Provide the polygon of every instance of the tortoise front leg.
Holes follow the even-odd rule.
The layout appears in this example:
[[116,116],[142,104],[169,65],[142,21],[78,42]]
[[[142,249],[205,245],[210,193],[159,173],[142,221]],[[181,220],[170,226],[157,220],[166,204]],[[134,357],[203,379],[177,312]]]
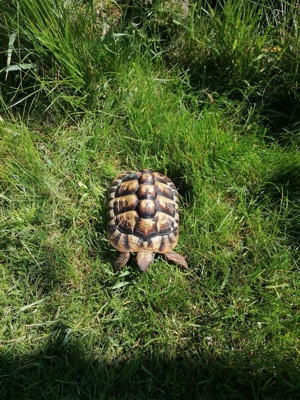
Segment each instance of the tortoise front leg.
[[116,261],[115,262],[115,266],[117,270],[121,270],[126,264],[128,261],[130,257],[130,252],[123,252],[125,253],[120,253],[120,254]]
[[179,266],[186,269],[188,268],[187,262],[185,258],[179,254],[173,251],[169,251],[169,252],[163,254],[169,260],[175,263]]

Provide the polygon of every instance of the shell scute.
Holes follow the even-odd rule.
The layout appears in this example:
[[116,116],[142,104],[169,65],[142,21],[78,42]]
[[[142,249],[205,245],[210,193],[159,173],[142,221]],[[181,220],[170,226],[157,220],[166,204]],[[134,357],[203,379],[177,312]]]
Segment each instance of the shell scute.
[[175,217],[177,211],[176,207],[176,203],[165,197],[158,194],[156,202],[156,206],[157,210],[163,213],[170,215],[171,217]]
[[141,175],[142,175],[141,171],[136,171],[138,172],[125,173],[120,175],[115,179],[121,179],[122,182],[133,181],[138,180]]
[[154,185],[146,184],[141,184],[138,189],[138,194],[139,198],[144,199],[155,200],[157,194],[157,190],[155,186]]
[[139,219],[139,217],[136,211],[129,211],[125,214],[127,215],[121,214],[117,216],[116,217],[115,224],[118,230],[126,235],[134,233],[134,229]]
[[155,218],[156,221],[158,234],[162,236],[170,234],[174,229],[175,221],[167,215],[166,214],[161,212],[157,212],[157,214]]
[[146,170],[142,170],[144,171],[141,171],[141,174],[138,179],[139,184],[142,185],[140,184],[154,185],[155,181],[155,179],[150,172],[151,171]]
[[138,189],[139,189],[139,185],[137,180],[132,180],[124,182],[123,182],[117,187],[116,192],[116,197],[126,196],[131,194],[135,194]]
[[153,219],[148,220],[141,218],[137,223],[135,227],[134,232],[138,237],[142,237],[144,241],[146,241],[153,237],[157,235],[157,225]]
[[156,202],[152,200],[142,199],[141,201],[140,199],[138,206],[139,214],[140,218],[145,218],[147,219],[152,218],[152,220],[155,216],[157,208]]
[[[174,195],[169,185],[164,184],[160,184],[158,185],[157,186],[157,194],[167,198],[170,199],[174,199]],[[174,189],[173,190],[174,192]]]
[[128,211],[135,210],[139,203],[138,199],[136,195],[129,195],[127,196],[123,196],[115,199],[113,203],[115,216],[120,214]]

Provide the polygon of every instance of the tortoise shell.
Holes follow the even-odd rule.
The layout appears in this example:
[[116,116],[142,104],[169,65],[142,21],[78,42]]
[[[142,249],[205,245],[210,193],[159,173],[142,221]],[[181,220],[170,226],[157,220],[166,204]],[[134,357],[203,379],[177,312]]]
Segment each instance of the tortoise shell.
[[183,264],[186,262],[181,263],[174,259],[175,253],[171,250],[177,245],[179,229],[178,200],[178,193],[174,184],[169,178],[157,172],[151,172],[147,169],[135,172],[127,172],[120,175],[114,179],[109,190],[108,203],[108,238],[111,244],[121,253],[125,253],[124,259],[128,260],[131,253],[144,253],[144,257],[148,253],[161,253],[179,264]]

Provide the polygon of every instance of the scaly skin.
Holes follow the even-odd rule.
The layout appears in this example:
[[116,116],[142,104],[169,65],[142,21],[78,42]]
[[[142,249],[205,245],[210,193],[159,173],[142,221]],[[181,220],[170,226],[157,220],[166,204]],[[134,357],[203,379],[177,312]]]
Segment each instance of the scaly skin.
[[[154,253],[149,251],[142,251],[137,253],[136,260],[139,267],[142,272],[146,272],[150,266],[154,261]],[[181,267],[187,270],[188,266],[185,258],[179,254],[173,251],[168,252],[163,254],[167,259]],[[115,263],[116,270],[121,270],[127,263],[130,257],[130,252],[124,252],[120,254]]]
[[127,263],[130,257],[130,252],[123,252],[125,253],[120,253],[120,254],[116,261],[115,262],[115,266],[117,270],[121,270]]
[[169,260],[173,262],[179,266],[185,269],[189,268],[188,267],[187,262],[185,258],[179,254],[173,251],[169,251],[169,252],[163,254]]
[[142,251],[138,253],[137,252],[137,256],[136,260],[139,267],[142,272],[146,272],[151,264],[154,262],[154,253],[149,251]]

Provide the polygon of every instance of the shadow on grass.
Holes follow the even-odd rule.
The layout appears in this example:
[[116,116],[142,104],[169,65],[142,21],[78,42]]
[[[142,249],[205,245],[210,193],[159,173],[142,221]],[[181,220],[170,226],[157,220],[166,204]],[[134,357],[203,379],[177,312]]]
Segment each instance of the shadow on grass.
[[268,130],[268,136],[272,141],[276,140],[281,145],[285,147],[291,144],[295,136],[300,130],[300,110],[299,97],[290,92],[289,88],[279,88],[276,93],[272,89],[265,95],[266,99],[261,109],[261,114]]
[[266,194],[269,200],[269,204],[277,210],[281,210],[282,217],[280,222],[281,230],[287,234],[288,240],[291,245],[299,246],[300,242],[300,206],[299,202],[300,196],[300,165],[298,165],[291,160],[291,162],[282,163],[280,168],[275,172],[273,174],[265,185],[263,190]]
[[195,190],[193,185],[192,176],[191,172],[188,169],[188,165],[184,162],[177,164],[172,164],[167,165],[167,170],[170,171],[168,175],[175,185],[177,189],[180,196],[189,204],[191,203],[193,198],[195,194]]
[[280,169],[276,171],[270,179],[270,182],[265,185],[265,190],[270,194],[272,199],[276,202],[280,201],[282,199],[282,195],[288,196],[290,201],[295,201],[299,200],[300,196],[300,166],[296,165],[292,162],[288,165],[283,165]]
[[245,354],[241,353],[230,358],[230,351],[226,356],[213,354],[213,350],[195,352],[188,350],[173,357],[169,356],[167,349],[155,349],[145,352],[138,348],[123,350],[118,358],[108,363],[106,355],[99,352],[91,354],[86,351],[81,344],[67,340],[69,329],[65,326],[57,327],[47,345],[40,351],[33,350],[29,355],[16,356],[13,350],[6,351],[2,345],[0,360],[0,399],[168,399],[245,399],[249,398],[262,399],[281,399],[285,395],[290,399],[298,398],[300,386],[300,375],[292,361],[287,361],[285,365],[279,365],[276,353]]

